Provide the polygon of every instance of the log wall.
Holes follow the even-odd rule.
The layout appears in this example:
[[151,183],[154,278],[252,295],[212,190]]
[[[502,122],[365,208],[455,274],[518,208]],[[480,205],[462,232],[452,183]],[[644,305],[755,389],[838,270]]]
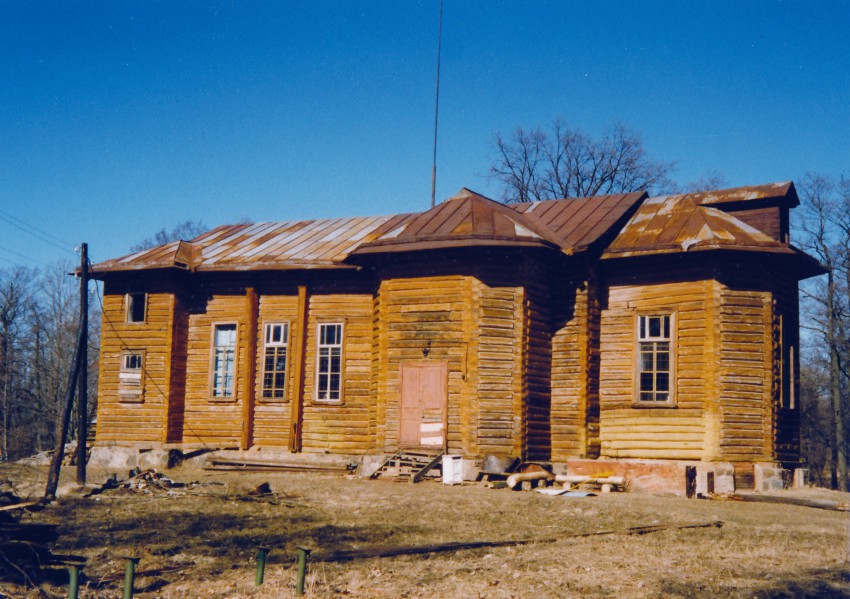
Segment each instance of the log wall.
[[439,361],[447,363],[448,381],[448,445],[450,451],[475,453],[476,447],[464,447],[464,440],[468,446],[473,436],[471,428],[478,425],[470,409],[470,385],[467,381],[469,357],[477,351],[468,327],[473,301],[473,283],[470,276],[433,276],[383,280],[375,300],[376,305],[374,318],[378,321],[375,360],[372,365],[376,395],[375,433],[377,446],[389,452],[398,446],[400,391],[399,365],[403,362]]
[[[258,349],[256,359],[257,378],[256,382],[253,437],[256,445],[271,447],[288,446],[289,441],[292,398],[294,397],[293,354],[296,345],[294,341],[299,333],[297,326],[297,295],[260,294],[257,337],[258,341]],[[266,323],[289,323],[289,341],[287,349],[286,392],[284,398],[263,398],[262,386],[264,363],[264,327]]]
[[[100,377],[98,396],[98,423],[95,442],[124,442],[144,444],[159,443],[166,441],[166,414],[170,389],[169,370],[172,341],[171,327],[174,316],[174,295],[167,293],[148,293],[145,323],[127,323],[124,292],[113,292],[106,286],[103,301]],[[122,401],[118,393],[122,355],[125,350],[145,351],[141,394],[140,400]]]
[[[245,294],[213,294],[206,303],[205,310],[191,313],[189,317],[188,347],[183,441],[190,444],[202,444],[217,447],[239,447],[242,435],[243,403],[247,384],[243,360],[256,358],[247,355],[245,350],[248,340],[248,308]],[[211,374],[213,331],[215,324],[236,324],[237,344],[235,358],[235,377],[233,398],[211,397]]]
[[520,442],[520,414],[522,410],[522,363],[519,358],[523,340],[522,316],[524,295],[522,288],[506,287],[491,287],[477,280],[475,287],[480,297],[480,315],[478,333],[478,390],[477,397],[478,423],[477,440],[479,453],[485,455],[518,456],[522,450]]
[[720,399],[720,458],[731,461],[750,461],[773,460],[775,456],[773,443],[778,392],[774,380],[774,330],[776,313],[772,294],[768,291],[753,288],[740,282],[725,282],[721,288],[721,300],[719,314],[719,368],[718,391]]
[[[374,450],[369,428],[371,407],[370,390],[373,294],[339,294],[311,294],[309,301],[308,326],[306,340],[303,415],[302,451],[318,453],[358,454]],[[341,403],[316,401],[315,394],[317,354],[317,331],[319,323],[334,323],[343,322],[343,348],[342,399]]]
[[[618,284],[615,279],[608,287],[607,306],[601,313],[600,354],[600,428],[601,454],[606,457],[700,459],[706,455],[706,426],[704,413],[708,398],[705,381],[713,376],[711,351],[706,350],[706,339],[712,335],[711,318],[712,281],[706,280],[672,283]],[[636,318],[638,313],[674,313],[673,340],[675,405],[654,407],[636,404]]]
[[588,287],[584,286],[576,290],[573,301],[566,300],[555,306],[556,329],[552,338],[551,391],[551,447],[553,460],[560,460],[572,457],[585,457],[588,439],[586,422],[587,412],[587,368],[590,343],[588,325]]

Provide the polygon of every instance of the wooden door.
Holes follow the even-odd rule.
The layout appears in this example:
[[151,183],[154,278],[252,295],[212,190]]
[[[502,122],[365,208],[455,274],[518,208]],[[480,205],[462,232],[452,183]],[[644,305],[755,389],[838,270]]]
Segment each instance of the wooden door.
[[447,394],[447,364],[443,362],[427,362],[425,363],[401,363],[400,368],[401,382],[399,447],[444,447]]

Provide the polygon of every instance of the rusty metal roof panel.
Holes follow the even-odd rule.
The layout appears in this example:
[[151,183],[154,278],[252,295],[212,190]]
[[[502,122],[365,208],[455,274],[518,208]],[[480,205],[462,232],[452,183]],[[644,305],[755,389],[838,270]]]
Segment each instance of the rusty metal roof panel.
[[343,262],[350,252],[361,244],[389,231],[388,225],[396,228],[408,222],[411,215],[398,215],[362,218],[348,218],[290,222],[267,222],[219,227],[197,237],[190,242],[175,242],[94,265],[92,274],[145,269],[181,268],[199,271],[348,267]]
[[532,246],[558,248],[557,240],[550,230],[525,218],[522,214],[504,205],[464,188],[452,198],[429,210],[412,216],[405,226],[395,228],[360,246],[353,253],[357,255],[413,251],[457,247],[484,246]]
[[691,199],[698,205],[708,205],[777,200],[787,203],[791,207],[799,206],[799,200],[793,182],[787,181],[753,186],[746,186],[719,190],[705,191],[688,194]]
[[560,247],[568,253],[584,250],[599,239],[639,204],[646,196],[645,192],[634,192],[625,194],[617,194],[584,198],[545,201],[514,205],[513,208],[521,213],[532,222],[536,222],[552,231]]
[[646,200],[603,254],[603,258],[611,258],[666,253],[672,253],[714,249],[756,250],[783,253],[794,253],[787,246],[722,210],[697,203],[692,194],[654,197]]

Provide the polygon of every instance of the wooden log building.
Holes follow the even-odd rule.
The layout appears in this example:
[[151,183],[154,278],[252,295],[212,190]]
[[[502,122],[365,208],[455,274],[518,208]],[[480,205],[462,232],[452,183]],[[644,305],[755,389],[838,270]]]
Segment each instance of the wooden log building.
[[489,454],[556,461],[584,458],[690,460],[712,462],[796,464],[799,454],[798,281],[822,273],[821,265],[789,243],[789,210],[800,203],[791,182],[664,197],[635,193],[504,206],[466,189],[429,211],[383,217],[259,223],[219,227],[190,241],[180,241],[94,265],[92,276],[105,282],[96,444],[135,447],[282,448],[294,452],[358,455],[388,453],[404,447],[434,447],[475,459]]

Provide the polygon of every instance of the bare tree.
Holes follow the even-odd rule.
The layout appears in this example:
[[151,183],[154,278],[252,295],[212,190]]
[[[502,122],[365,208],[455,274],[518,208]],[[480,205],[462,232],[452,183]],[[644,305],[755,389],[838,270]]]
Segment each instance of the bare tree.
[[519,128],[507,139],[500,134],[495,134],[493,143],[497,156],[490,170],[491,176],[503,183],[503,200],[508,203],[534,201],[646,190],[655,191],[660,188],[671,188],[672,184],[667,176],[675,165],[671,162],[655,161],[649,157],[639,133],[616,123],[597,140],[582,131],[568,127],[562,119],[556,119],[548,132],[538,129],[527,131]]
[[33,277],[29,269],[17,268],[11,271],[0,271],[0,429],[0,461],[8,461],[10,457],[10,442],[15,414],[24,403],[22,396],[26,386],[21,384],[28,363],[25,333],[32,306],[32,301],[29,283]]
[[[846,431],[848,426],[847,391],[850,386],[848,346],[848,327],[850,323],[850,210],[850,187],[842,179],[838,184],[831,178],[820,175],[807,174],[800,186],[804,207],[800,229],[803,233],[802,246],[815,255],[826,268],[826,282],[814,281],[803,287],[804,309],[809,313],[810,329],[824,341],[825,355],[820,359],[828,380],[827,395],[831,410],[831,426],[829,442],[831,450],[832,487],[847,491],[847,468],[848,442]],[[808,365],[811,371],[818,365]]]
[[187,220],[169,230],[162,228],[153,235],[144,239],[138,243],[131,247],[131,251],[136,252],[166,244],[172,241],[181,240],[190,240],[207,231],[207,227],[201,221]]

